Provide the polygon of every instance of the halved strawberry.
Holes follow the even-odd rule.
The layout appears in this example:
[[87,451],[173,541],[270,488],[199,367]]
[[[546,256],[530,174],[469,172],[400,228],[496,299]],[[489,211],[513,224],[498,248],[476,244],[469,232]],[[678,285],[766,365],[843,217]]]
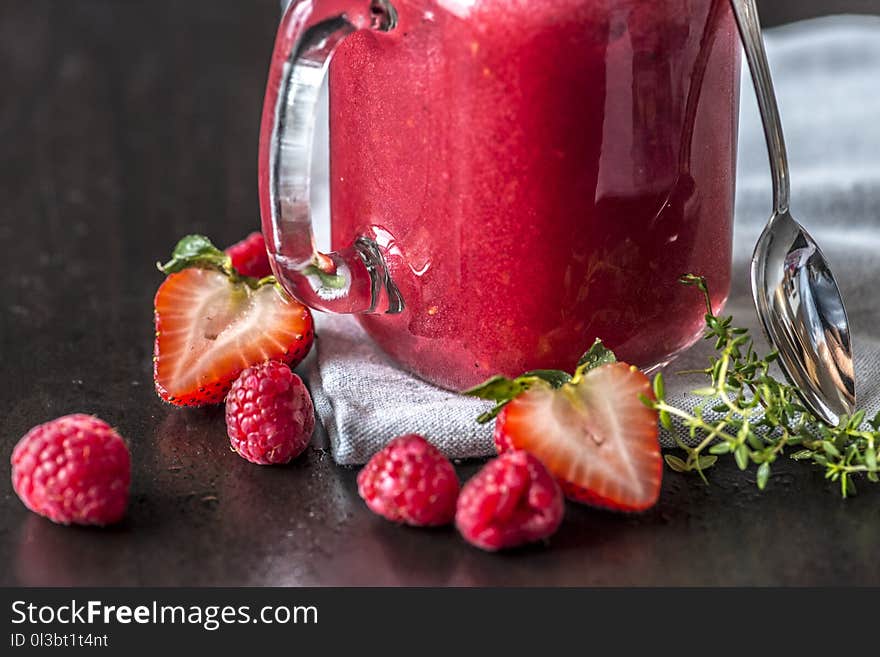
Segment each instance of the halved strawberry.
[[572,381],[555,388],[544,382],[532,385],[505,405],[496,419],[495,442],[500,450],[511,448],[527,450],[543,462],[550,472],[556,476],[567,497],[575,501],[617,510],[640,511],[652,507],[658,499],[662,477],[662,461],[658,436],[658,415],[641,401],[641,396],[654,398],[650,380],[635,368],[624,363],[603,364],[582,373]]
[[178,406],[197,406],[222,402],[231,385],[244,368],[269,360],[280,360],[294,366],[306,356],[314,340],[313,321],[309,309],[286,296],[270,278],[258,280],[239,276],[231,266],[228,255],[216,249],[204,238],[192,236],[179,242],[172,260],[161,268],[170,274],[157,291],[154,302],[156,332],[154,354],[154,379],[157,392],[162,399]]

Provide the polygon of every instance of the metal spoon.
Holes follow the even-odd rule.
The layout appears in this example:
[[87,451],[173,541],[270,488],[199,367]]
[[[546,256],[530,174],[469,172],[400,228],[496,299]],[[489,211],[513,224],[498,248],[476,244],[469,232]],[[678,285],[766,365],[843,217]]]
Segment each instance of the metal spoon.
[[778,350],[781,367],[787,378],[798,390],[807,407],[819,418],[832,425],[837,425],[842,415],[851,415],[855,406],[855,386],[853,360],[847,315],[837,284],[819,247],[806,231],[790,214],[790,184],[788,160],[778,108],[754,0],[731,0],[753,80],[768,147],[773,183],[774,212],[758,241],[751,262],[752,291],[757,312],[770,342]]

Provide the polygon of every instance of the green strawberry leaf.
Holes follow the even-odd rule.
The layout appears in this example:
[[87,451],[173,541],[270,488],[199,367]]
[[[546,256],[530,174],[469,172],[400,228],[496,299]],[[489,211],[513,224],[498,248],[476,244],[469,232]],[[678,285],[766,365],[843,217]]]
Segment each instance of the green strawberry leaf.
[[[217,270],[224,274],[235,284],[244,283],[254,290],[266,285],[277,285],[275,277],[271,275],[260,279],[240,275],[233,266],[231,257],[223,251],[216,248],[208,238],[200,235],[188,235],[181,239],[174,248],[171,259],[166,264],[157,263],[157,267],[162,273],[169,275],[190,268],[201,268]],[[286,292],[278,285],[279,291],[286,296]]]
[[514,379],[502,376],[495,376],[473,388],[463,391],[464,395],[493,401],[497,404],[490,410],[480,415],[477,419],[477,423],[484,424],[494,419],[506,404],[530,388],[534,385],[548,384],[555,388],[560,387],[571,380],[571,376],[564,372],[556,370],[534,370]]
[[522,381],[536,378],[544,381],[548,383],[554,388],[559,388],[566,383],[570,382],[573,378],[568,373],[560,370],[535,370],[524,373],[517,381]]
[[490,410],[485,412],[478,416],[476,420],[478,424],[485,424],[495,419],[507,403],[509,403],[509,400],[502,403],[498,404]]
[[481,384],[472,388],[462,392],[463,395],[499,402],[504,401],[508,401],[528,388],[522,382],[502,376],[495,376]]
[[617,362],[617,359],[613,351],[605,347],[601,340],[597,338],[594,343],[578,362],[574,378],[579,381],[583,376],[587,372],[600,366]]
[[514,379],[503,376],[496,376],[473,388],[463,391],[463,395],[494,401],[496,406],[478,417],[477,421],[482,424],[492,421],[504,407],[508,403],[534,385],[539,384],[559,388],[566,384],[579,382],[586,372],[602,365],[617,362],[614,353],[603,345],[598,338],[580,360],[574,377],[562,370],[532,370]]
[[231,276],[234,272],[230,256],[215,247],[208,238],[200,235],[188,235],[181,239],[174,248],[171,259],[166,264],[158,264],[158,269],[167,275],[178,272],[191,267],[208,268],[216,269]]

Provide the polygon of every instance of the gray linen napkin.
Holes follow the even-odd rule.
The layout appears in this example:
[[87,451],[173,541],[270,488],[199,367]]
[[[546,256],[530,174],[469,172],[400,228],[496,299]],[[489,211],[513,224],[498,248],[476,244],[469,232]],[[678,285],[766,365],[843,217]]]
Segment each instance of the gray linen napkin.
[[[834,17],[806,22],[767,32],[767,43],[788,140],[793,180],[793,213],[818,240],[835,273],[847,303],[856,352],[859,404],[872,414],[880,408],[880,302],[876,290],[880,274],[880,18]],[[422,382],[399,369],[374,346],[357,323],[350,317],[319,316],[317,349],[309,377],[317,412],[329,436],[334,459],[341,464],[361,464],[395,436],[410,432],[422,433],[452,458],[484,456],[493,453],[491,425],[479,427],[474,420],[487,403],[457,395]],[[748,264],[754,244],[771,211],[770,178],[757,108],[748,77],[744,72],[735,235],[733,289],[725,312],[760,336],[748,286]],[[699,378],[675,375],[676,371],[704,367],[710,347],[701,342],[667,367],[667,394],[677,404],[691,407],[698,401],[686,391],[703,384]],[[326,185],[315,199],[326,217]],[[668,435],[661,438],[667,447],[672,441]]]

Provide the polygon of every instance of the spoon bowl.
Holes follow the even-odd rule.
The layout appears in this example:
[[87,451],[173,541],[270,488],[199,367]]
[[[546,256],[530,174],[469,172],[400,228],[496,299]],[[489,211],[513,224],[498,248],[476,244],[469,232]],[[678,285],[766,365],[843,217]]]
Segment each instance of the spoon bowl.
[[842,415],[852,415],[855,405],[855,386],[852,350],[846,310],[836,282],[818,245],[789,212],[773,215],[758,241],[751,263],[752,288],[755,305],[769,339],[778,351],[780,364],[788,379],[797,386],[808,407],[824,421],[837,426]]

